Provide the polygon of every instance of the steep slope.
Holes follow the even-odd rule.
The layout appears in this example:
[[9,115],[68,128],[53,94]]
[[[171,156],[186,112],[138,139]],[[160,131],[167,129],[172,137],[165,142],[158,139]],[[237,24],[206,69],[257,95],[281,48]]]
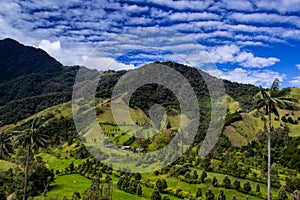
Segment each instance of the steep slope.
[[79,67],[65,67],[60,63],[50,56],[43,50],[32,47],[25,46],[11,39],[0,40],[0,125],[14,123],[48,107],[67,101],[71,100],[71,93],[76,73]]
[[[249,112],[245,112],[241,113],[242,119],[229,124],[229,125],[224,128],[224,135],[226,135],[234,146],[242,146],[253,140],[258,140],[258,134],[260,131],[264,131],[264,123],[262,120],[262,113],[259,114],[256,110],[252,110]],[[272,114],[272,125],[275,129],[282,128],[288,128],[289,132],[289,136],[294,137],[300,137],[300,111],[298,110],[290,111],[292,110],[284,110],[278,109],[280,117],[279,118]],[[289,96],[300,100],[300,88],[290,88]],[[229,105],[230,110],[238,103],[231,98]],[[252,100],[255,101],[255,99]]]
[[[1,78],[0,85],[0,126],[7,124],[14,123],[48,107],[70,100],[75,77],[79,66],[69,67],[63,66],[43,50],[25,46],[11,39],[0,40],[0,74]],[[147,113],[151,105],[155,103],[162,104],[170,109],[178,109],[178,102],[172,91],[155,84],[149,84],[138,89],[134,94],[130,102],[132,107],[137,107]],[[194,89],[202,107],[201,112],[202,120],[209,118],[209,111],[210,105],[209,94],[204,80],[195,69],[187,66],[172,62],[163,62],[162,64],[172,67],[183,75],[190,83]],[[242,110],[249,110],[252,105],[250,99],[257,93],[258,88],[252,85],[241,84],[224,81],[226,92],[236,100],[240,102],[240,106]],[[110,71],[101,78],[98,89],[97,97],[106,98],[110,98],[111,94],[115,85],[119,79],[127,71]],[[215,78],[203,72],[204,76],[213,82]]]
[[57,61],[53,58],[48,55],[45,51],[31,47],[25,46],[12,39],[5,39],[0,41],[0,83],[12,80],[21,76],[34,74],[38,73],[41,74],[45,73],[50,74],[55,74],[59,73],[63,70],[62,68],[62,64]]

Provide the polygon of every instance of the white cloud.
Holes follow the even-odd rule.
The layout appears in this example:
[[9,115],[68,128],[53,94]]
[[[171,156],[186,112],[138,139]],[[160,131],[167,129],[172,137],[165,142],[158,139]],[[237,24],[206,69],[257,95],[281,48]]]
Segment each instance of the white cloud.
[[61,48],[61,44],[60,41],[56,41],[51,43],[49,40],[41,40],[39,44],[38,43],[38,47],[46,51],[51,55],[54,57],[58,57],[62,50]]
[[250,2],[246,0],[225,0],[224,2],[224,6],[226,9],[243,10],[249,11],[253,10],[253,8]]
[[294,77],[291,81],[288,81],[295,87],[300,87],[300,76],[298,76]]
[[278,78],[281,82],[285,79],[286,75],[285,74],[281,74],[277,72],[269,70],[248,70],[240,68],[236,68],[232,70],[217,70],[219,69],[212,70],[208,70],[207,72],[217,77],[224,79],[241,83],[248,83],[256,85],[261,85],[264,87],[268,87],[271,85],[275,78]]
[[127,70],[136,68],[131,64],[127,65],[123,63],[118,62],[112,58],[106,57],[85,57],[83,65],[91,69],[96,69],[99,71],[114,70]]
[[229,63],[227,62],[233,63],[237,63],[241,66],[249,68],[262,68],[270,66],[275,64],[275,63],[281,61],[277,58],[273,57],[266,58],[254,56],[253,54],[248,52],[242,51],[241,50],[238,46],[231,44],[232,45],[228,45],[213,47],[210,51],[210,55],[213,61],[217,63]]
[[273,10],[277,11],[281,13],[295,12],[300,11],[300,8],[299,3],[300,5],[300,0],[271,0],[273,1],[267,0],[255,0],[253,1],[258,8],[258,9],[269,10]]
[[48,40],[43,39],[38,43],[37,47],[42,49],[48,53],[48,54],[56,59],[64,65],[70,66],[77,65],[82,65],[83,61],[84,61],[84,57],[90,53],[92,47],[88,44],[82,44],[84,45],[79,44],[75,44],[70,47],[63,48],[60,41],[57,41],[51,42]]
[[274,57],[264,58],[260,57],[256,57],[251,53],[245,52],[241,52],[240,54],[236,56],[236,62],[240,63],[241,66],[246,67],[261,68],[270,66],[275,64],[275,63],[280,61],[279,59]]
[[189,21],[208,19],[218,19],[221,17],[216,14],[204,12],[193,12],[195,13],[189,12],[175,12],[177,13],[173,13],[168,16],[168,19],[174,21]]
[[300,70],[300,64],[296,64],[295,66]]
[[249,14],[243,13],[231,13],[228,18],[230,19],[234,19],[235,21],[242,22],[261,23],[270,24],[279,23],[283,23],[292,24],[297,26],[300,27],[300,17],[296,16],[285,16],[276,14],[262,13],[253,13]]
[[225,46],[214,47],[210,52],[212,58],[215,62],[220,63],[233,62],[235,61],[235,57],[240,50],[236,45],[223,45]]
[[153,0],[150,2],[156,3],[156,4],[165,6],[176,9],[181,10],[191,9],[192,10],[204,10],[210,6],[213,2],[211,1],[182,1],[164,0]]

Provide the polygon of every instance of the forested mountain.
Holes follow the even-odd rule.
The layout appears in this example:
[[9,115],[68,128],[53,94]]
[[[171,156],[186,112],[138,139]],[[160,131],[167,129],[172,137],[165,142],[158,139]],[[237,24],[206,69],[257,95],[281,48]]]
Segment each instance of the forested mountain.
[[[102,161],[111,159],[116,149],[143,155],[143,159],[137,162],[124,155],[126,164],[132,168],[153,162],[154,157],[145,153],[159,150],[173,139],[179,129],[178,125],[180,109],[178,100],[171,90],[157,84],[143,85],[134,92],[130,100],[130,114],[135,124],[142,127],[141,132],[135,131],[132,124],[116,124],[111,109],[111,94],[117,82],[128,71],[110,71],[102,72],[97,91],[96,113],[105,137],[103,144],[111,142],[108,148],[103,146],[100,150],[101,159],[95,159],[90,153],[97,140],[93,135],[85,146],[77,133],[72,115],[72,89],[79,66],[64,66],[40,49],[25,46],[11,39],[0,40],[0,199],[5,199],[9,196],[19,199],[23,196],[26,168],[28,168],[28,185],[25,196],[29,199],[97,199],[211,199],[247,199],[252,200],[267,199],[267,147],[266,114],[253,108],[258,97],[259,88],[253,85],[236,83],[224,80],[227,103],[227,113],[223,131],[212,151],[202,159],[198,155],[198,151],[206,134],[210,118],[210,95],[203,77],[211,82],[217,79],[204,72],[199,73],[195,68],[172,62],[156,62],[175,69],[188,80],[198,98],[200,113],[200,124],[196,136],[186,152],[179,151],[185,138],[181,138],[174,146],[175,152],[169,152],[166,157],[180,155],[174,163],[162,163],[162,156],[157,161],[165,167],[144,174],[134,173],[127,168],[122,170],[111,165],[105,165]],[[272,194],[274,198],[282,200],[291,199],[290,194],[298,195],[297,190],[300,190],[300,165],[299,156],[300,110],[291,111],[278,109],[279,117],[272,114]],[[162,104],[167,112],[166,123],[158,134],[151,135],[151,124],[149,124],[149,109],[154,104]],[[290,88],[283,91],[289,96],[300,98],[300,88]],[[101,153],[110,148],[114,149],[110,156]],[[46,141],[44,145],[34,146],[33,141]],[[146,133],[148,138],[138,138],[139,133]],[[24,158],[30,158],[30,163]],[[30,150],[31,145],[36,148]]]
[[[11,39],[5,39],[0,41],[0,117],[1,125],[14,123],[48,107],[71,100],[72,87],[79,66],[68,67],[61,64],[42,50],[31,47],[25,46]],[[146,85],[136,92],[132,100],[133,106],[142,107],[141,100],[149,101],[144,109],[149,109],[149,104],[162,102],[162,96],[168,96],[167,100],[168,104],[177,104],[171,92],[156,85]],[[247,110],[252,106],[251,98],[258,92],[258,88],[252,85],[233,83],[229,81],[225,81],[226,92],[240,102],[242,107]],[[187,78],[195,90],[198,97],[201,99],[207,100],[209,97],[204,80],[193,68],[172,62],[165,62],[164,64],[174,68]],[[102,77],[99,83],[98,94],[99,97],[108,97],[110,96],[114,86],[125,71],[113,71]],[[210,79],[214,78],[206,74]],[[140,93],[146,90],[146,93]]]

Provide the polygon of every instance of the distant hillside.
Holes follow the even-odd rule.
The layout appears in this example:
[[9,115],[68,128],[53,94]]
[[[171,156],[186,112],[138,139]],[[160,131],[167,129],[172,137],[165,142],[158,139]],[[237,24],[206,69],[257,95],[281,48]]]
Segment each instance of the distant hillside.
[[[78,66],[70,67],[63,66],[57,61],[42,50],[31,47],[25,46],[11,39],[0,40],[0,122],[0,126],[17,122],[43,109],[71,100],[72,88],[78,68]],[[154,103],[159,103],[165,105],[166,107],[178,109],[178,101],[170,90],[154,84],[149,84],[138,89],[134,94],[131,101],[131,106],[140,108],[146,113],[150,106]],[[196,71],[196,69],[183,65],[172,62],[163,62],[162,64],[170,66],[180,72],[191,84],[194,89],[202,107],[202,116],[205,120],[209,114],[209,94],[203,79]],[[240,103],[241,109],[248,110],[253,106],[252,97],[258,92],[258,88],[252,85],[235,83],[228,81],[224,81],[226,93]],[[99,84],[97,97],[110,98],[112,90],[119,79],[126,71],[110,71],[103,74]],[[215,78],[203,72],[203,74],[213,81]]]

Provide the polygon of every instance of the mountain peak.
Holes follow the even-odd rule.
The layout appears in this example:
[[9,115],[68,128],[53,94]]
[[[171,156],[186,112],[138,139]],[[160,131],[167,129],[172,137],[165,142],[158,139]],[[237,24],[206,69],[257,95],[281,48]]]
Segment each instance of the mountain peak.
[[54,73],[62,71],[62,64],[57,61],[43,50],[21,44],[15,40],[9,38],[5,38],[7,39],[0,40],[0,83],[7,81],[9,81],[21,76],[40,73]]

